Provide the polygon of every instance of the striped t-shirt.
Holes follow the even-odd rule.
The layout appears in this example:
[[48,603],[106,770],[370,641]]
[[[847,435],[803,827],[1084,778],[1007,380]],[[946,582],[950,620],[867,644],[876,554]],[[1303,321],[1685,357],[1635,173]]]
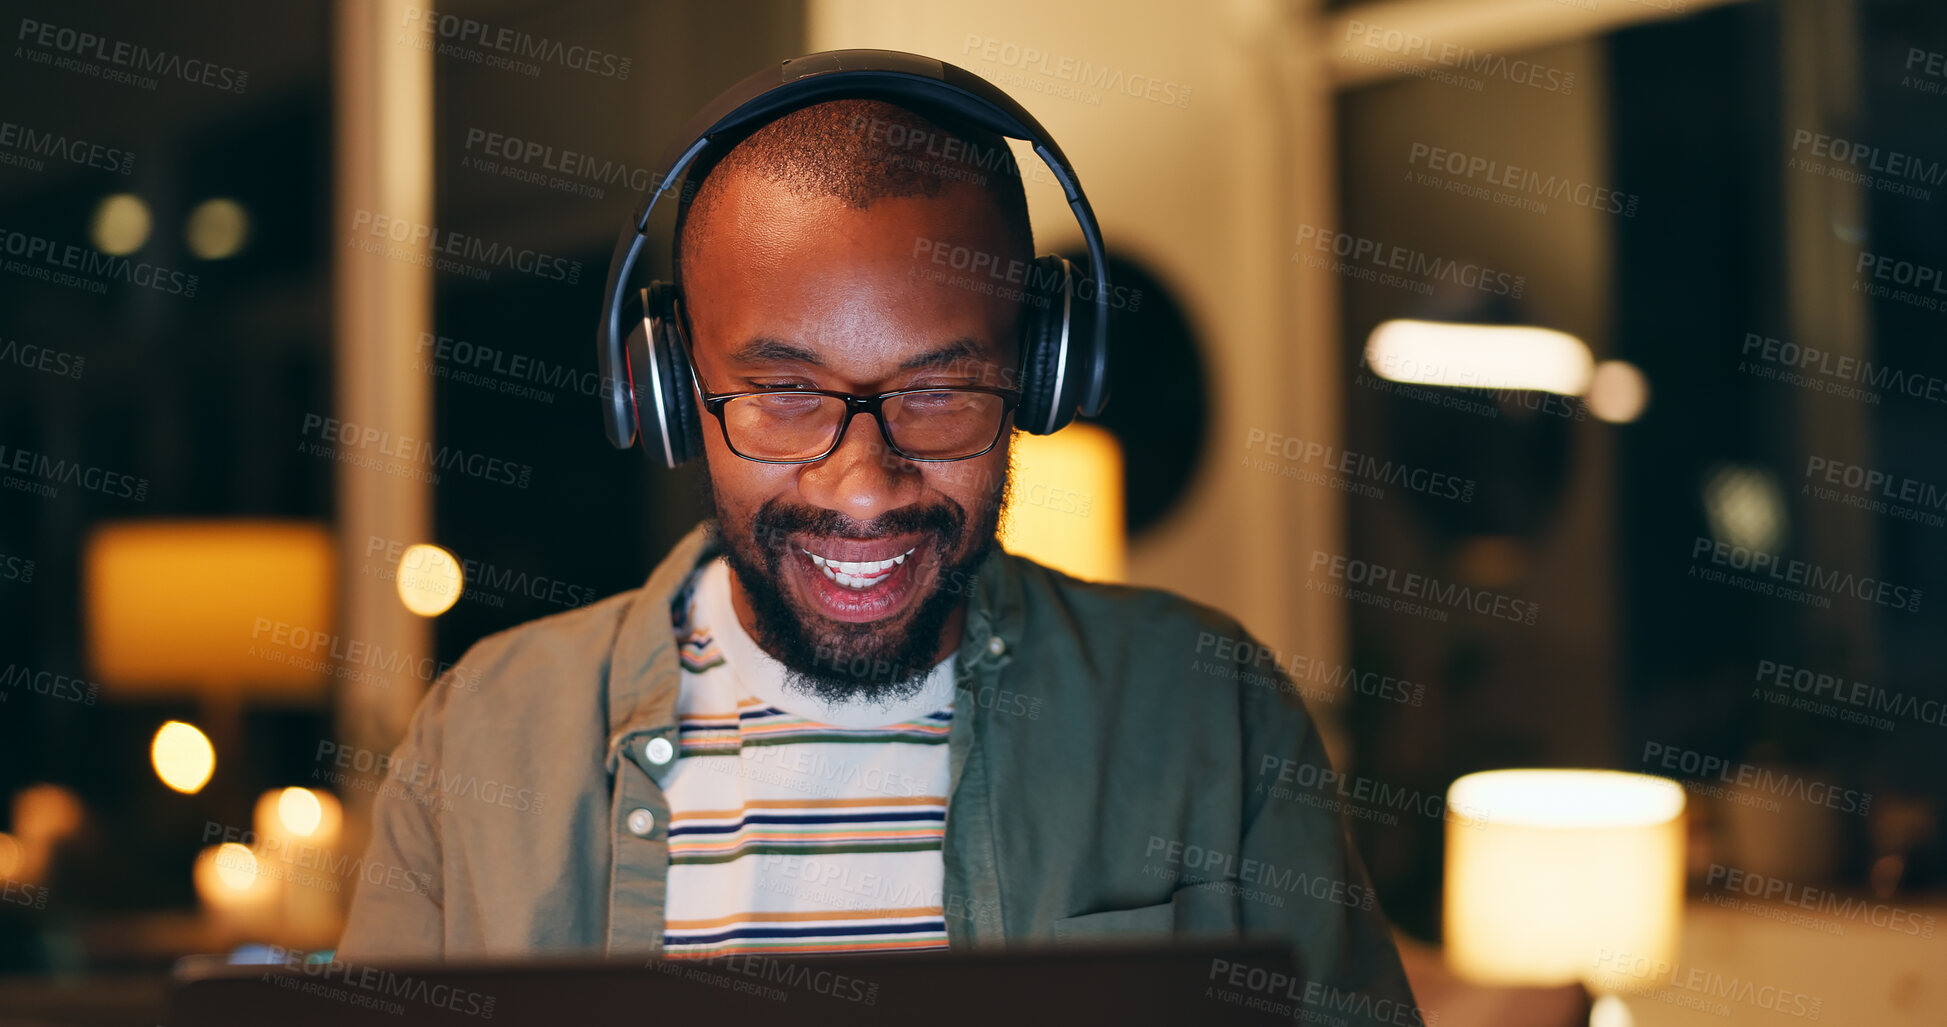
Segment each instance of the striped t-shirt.
[[947,739],[952,713],[953,656],[935,666],[918,695],[895,705],[833,704],[784,688],[784,667],[752,641],[733,611],[728,566],[719,557],[698,570],[672,604],[682,669],[678,707],[680,758],[662,784],[670,806],[665,956],[700,958],[736,953],[774,954],[944,950],[942,845],[949,771]]

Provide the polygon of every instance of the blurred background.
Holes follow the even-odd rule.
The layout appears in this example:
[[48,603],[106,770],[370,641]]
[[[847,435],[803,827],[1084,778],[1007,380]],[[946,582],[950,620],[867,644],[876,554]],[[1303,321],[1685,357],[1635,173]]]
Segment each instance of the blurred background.
[[[1227,0],[1221,3],[567,2],[136,4],[7,2],[0,93],[0,904],[0,1015],[105,1023],[155,1000],[175,959],[257,945],[329,950],[359,870],[365,811],[412,709],[441,672],[482,636],[637,586],[702,512],[695,468],[666,473],[602,442],[592,336],[614,234],[690,113],[759,66],[815,50],[874,46],[928,54],[994,81],[1040,119],[1074,162],[1106,232],[1117,282],[1141,292],[1114,324],[1113,403],[1095,425],[1036,441],[1019,456],[1010,545],[1089,576],[1163,587],[1231,612],[1299,685],[1347,782],[1299,784],[1341,801],[1429,1009],[1454,994],[1450,785],[1473,771],[1597,767],[1682,783],[1680,961],[1800,994],[1795,1004],[1582,974],[1638,1023],[1947,1023],[1947,963],[1932,918],[1947,910],[1947,617],[1947,352],[1947,8],[1927,0]],[[1081,250],[1057,189],[1030,157],[1023,166],[1041,252]],[[640,274],[667,278],[669,209]],[[434,264],[413,234],[446,240]]]

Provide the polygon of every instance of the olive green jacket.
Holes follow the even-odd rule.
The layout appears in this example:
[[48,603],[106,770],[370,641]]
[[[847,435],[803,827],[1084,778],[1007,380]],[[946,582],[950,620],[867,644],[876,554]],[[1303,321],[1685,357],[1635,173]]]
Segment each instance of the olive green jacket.
[[[970,579],[946,582],[969,598],[949,741],[950,793],[942,853],[947,934],[953,949],[1192,936],[1270,936],[1292,947],[1303,977],[1410,1009],[1413,1002],[1386,924],[1337,813],[1292,798],[1292,762],[1329,768],[1317,730],[1276,669],[1234,662],[1248,637],[1232,618],[1163,591],[1082,582],[997,548]],[[481,639],[421,702],[375,801],[372,833],[337,959],[356,961],[549,954],[654,955],[660,951],[668,858],[668,804],[659,784],[675,765],[680,671],[670,609],[693,568],[716,554],[699,524],[639,588]]]

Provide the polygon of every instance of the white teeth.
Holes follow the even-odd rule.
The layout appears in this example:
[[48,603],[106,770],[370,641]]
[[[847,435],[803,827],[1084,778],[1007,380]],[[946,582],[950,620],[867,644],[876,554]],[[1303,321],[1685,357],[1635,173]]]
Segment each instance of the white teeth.
[[817,565],[828,579],[848,588],[862,589],[878,583],[894,567],[904,563],[917,547],[884,561],[839,561],[817,555],[801,547],[801,551]]

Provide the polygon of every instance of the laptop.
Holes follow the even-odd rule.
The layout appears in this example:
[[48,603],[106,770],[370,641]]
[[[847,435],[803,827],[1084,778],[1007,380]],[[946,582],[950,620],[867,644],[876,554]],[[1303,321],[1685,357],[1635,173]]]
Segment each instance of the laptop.
[[238,965],[210,956],[180,963],[171,989],[168,1026],[458,1025],[661,1024],[912,1024],[1014,1027],[1044,1023],[1255,1024],[1334,1021],[1307,1013],[1308,996],[1321,992],[1299,977],[1287,948],[1233,940],[1162,947],[1040,948],[879,956],[734,956],[705,960],[542,960],[364,965],[337,963]]

